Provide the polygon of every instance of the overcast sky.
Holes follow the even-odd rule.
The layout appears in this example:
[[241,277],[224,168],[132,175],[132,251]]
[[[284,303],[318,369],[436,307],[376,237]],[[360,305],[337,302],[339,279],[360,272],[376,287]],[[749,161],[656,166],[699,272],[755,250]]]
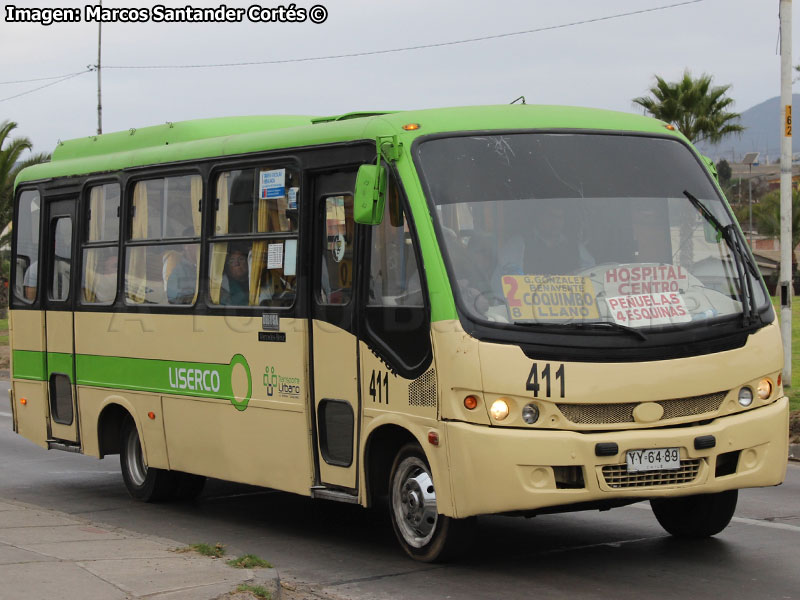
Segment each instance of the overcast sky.
[[[730,92],[740,112],[780,93],[779,0],[708,0],[653,12],[498,39],[371,56],[281,64],[193,69],[112,69],[118,66],[215,64],[305,58],[441,43],[561,25],[678,3],[682,0],[498,0],[491,2],[472,0],[322,0],[329,13],[325,23],[199,23],[107,23],[102,25],[102,79],[103,131],[108,132],[180,120],[231,115],[272,114],[328,115],[358,110],[399,109],[506,103],[523,94],[529,103],[579,105],[639,113],[630,100],[647,92],[657,73],[670,81],[680,77],[684,69],[713,75],[716,84],[733,84]],[[97,74],[88,73],[17,98],[2,100],[45,84],[49,81],[0,85],[0,118],[18,122],[17,134],[31,138],[36,151],[52,151],[57,141],[95,134],[97,126]],[[97,62],[97,22],[47,25],[8,23],[0,14],[0,83],[80,72]],[[14,0],[4,3],[25,7],[85,7],[73,1]],[[167,7],[219,7],[223,2],[163,0]],[[104,7],[154,7],[156,3],[133,0],[104,0]],[[793,29],[800,33],[800,6],[794,5]],[[227,0],[226,7],[251,7],[252,1]],[[296,7],[310,9],[318,0],[297,0]],[[794,57],[800,56],[800,44],[795,42]]]

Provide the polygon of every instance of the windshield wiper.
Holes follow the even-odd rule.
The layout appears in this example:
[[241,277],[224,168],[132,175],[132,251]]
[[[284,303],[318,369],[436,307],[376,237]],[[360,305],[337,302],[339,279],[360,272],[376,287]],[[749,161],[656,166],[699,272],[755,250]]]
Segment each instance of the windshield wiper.
[[746,273],[749,262],[740,240],[736,227],[732,224],[724,226],[717,218],[703,203],[687,190],[682,191],[691,203],[701,214],[718,232],[724,238],[730,249],[740,283],[739,287],[742,305],[743,326],[747,327],[758,320],[757,309],[750,275]]
[[576,329],[609,329],[617,331],[629,333],[639,338],[643,341],[647,341],[648,338],[642,332],[635,328],[617,323],[613,321],[595,321],[591,322],[573,322],[566,325],[568,327]]

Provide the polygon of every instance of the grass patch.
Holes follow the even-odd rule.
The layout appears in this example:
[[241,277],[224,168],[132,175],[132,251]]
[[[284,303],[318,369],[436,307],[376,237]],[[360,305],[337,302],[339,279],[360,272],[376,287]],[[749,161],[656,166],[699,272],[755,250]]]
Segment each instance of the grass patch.
[[272,564],[261,558],[252,554],[246,554],[237,558],[227,561],[228,565],[235,568],[272,568]]
[[236,589],[237,592],[248,592],[256,596],[257,598],[265,600],[271,600],[272,596],[271,592],[262,586],[253,585],[247,584],[240,584]]
[[[792,300],[792,368],[791,387],[787,388],[784,385],[784,393],[790,398],[790,411],[800,410],[800,296],[794,296]],[[773,305],[780,321],[781,308],[778,297],[772,297]]]
[[222,558],[225,553],[224,545],[220,543],[213,545],[202,543],[195,544],[192,544],[186,547],[176,549],[175,551],[181,553],[189,552],[193,551],[205,556],[213,558]]

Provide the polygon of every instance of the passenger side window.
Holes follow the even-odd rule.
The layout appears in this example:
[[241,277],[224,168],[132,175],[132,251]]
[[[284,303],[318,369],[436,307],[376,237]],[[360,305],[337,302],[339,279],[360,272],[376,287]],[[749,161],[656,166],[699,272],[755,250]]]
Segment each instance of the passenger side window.
[[84,304],[110,305],[115,301],[117,289],[119,227],[120,207],[120,185],[115,183],[90,187],[88,207],[88,229],[83,250],[82,290],[81,299]]
[[147,180],[136,182],[133,193],[131,227],[129,233],[125,274],[125,299],[128,304],[161,304],[192,305],[197,299],[200,250],[202,179],[199,175],[192,175]]
[[388,183],[384,214],[380,225],[370,227],[370,276],[365,290],[367,298],[362,318],[364,339],[377,355],[381,356],[394,371],[407,379],[416,379],[428,369],[432,361],[432,349],[430,341],[430,320],[422,288],[422,275],[418,265],[412,224],[402,202],[401,189],[393,177]]
[[367,302],[369,306],[423,306],[422,290],[413,242],[408,225],[408,219],[403,208],[396,184],[392,181],[389,186],[386,200],[384,217],[380,225],[372,228],[372,249],[371,253],[369,293]]
[[38,265],[40,212],[40,196],[38,191],[32,190],[25,190],[19,196],[19,204],[17,214],[17,221],[14,225],[16,232],[16,244],[15,279],[14,294],[15,298],[27,304],[31,303],[36,299],[38,286]]
[[288,307],[293,305],[296,297],[296,276],[298,241],[298,201],[300,190],[300,174],[295,170],[278,166],[265,166],[257,168],[241,169],[221,172],[216,179],[216,196],[214,214],[214,239],[210,242],[209,263],[209,299],[212,304],[224,306],[255,306]]

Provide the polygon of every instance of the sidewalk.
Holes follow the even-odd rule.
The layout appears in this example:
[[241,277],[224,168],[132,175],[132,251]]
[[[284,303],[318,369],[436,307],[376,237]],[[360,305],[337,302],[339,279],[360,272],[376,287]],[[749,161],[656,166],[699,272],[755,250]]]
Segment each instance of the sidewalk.
[[[212,600],[233,591],[242,583],[261,586],[271,591],[274,599],[281,597],[276,569],[238,569],[227,566],[225,559],[214,559],[193,553],[177,553],[173,550],[183,545],[171,540],[143,535],[119,529],[102,528],[79,518],[17,502],[0,499],[0,600],[53,600],[129,600],[143,598],[150,600]],[[229,597],[247,599],[256,597],[248,594],[238,594]]]

